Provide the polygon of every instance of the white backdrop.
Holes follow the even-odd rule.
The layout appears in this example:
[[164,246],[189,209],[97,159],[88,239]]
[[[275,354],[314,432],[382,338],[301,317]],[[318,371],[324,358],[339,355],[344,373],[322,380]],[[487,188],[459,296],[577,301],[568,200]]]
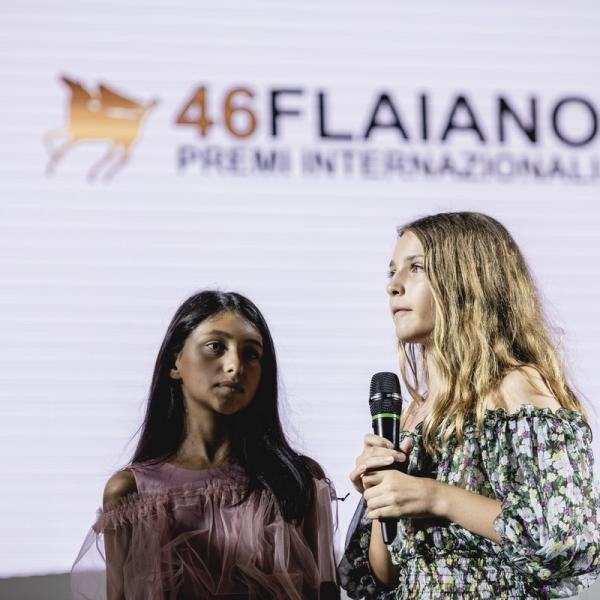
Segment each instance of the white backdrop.
[[[386,271],[398,223],[440,210],[480,210],[502,220],[522,246],[543,292],[550,317],[560,330],[574,381],[591,408],[600,393],[598,372],[600,297],[598,112],[600,108],[599,51],[600,10],[596,3],[528,5],[511,1],[493,6],[472,2],[408,4],[343,2],[134,2],[4,1],[0,29],[0,184],[1,422],[0,576],[67,571],[94,516],[106,478],[130,458],[158,346],[175,308],[188,294],[208,286],[245,293],[262,308],[273,330],[285,389],[284,413],[294,442],[321,462],[342,496],[351,489],[347,477],[370,423],[366,405],[369,378],[374,371],[397,369],[395,343],[384,291]],[[72,132],[97,139],[74,145],[47,175],[50,153],[43,139],[69,122],[69,92],[62,75],[81,84],[85,99],[70,112]],[[114,140],[134,141],[129,162],[107,178],[120,150],[90,178],[89,172]],[[358,498],[355,492],[340,508],[340,529],[343,534]],[[50,139],[53,150],[66,142],[65,132]]]

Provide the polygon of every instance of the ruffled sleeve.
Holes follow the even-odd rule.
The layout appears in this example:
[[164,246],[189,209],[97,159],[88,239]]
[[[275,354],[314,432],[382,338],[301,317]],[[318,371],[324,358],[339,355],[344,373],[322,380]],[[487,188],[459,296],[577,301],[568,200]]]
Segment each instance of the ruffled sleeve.
[[371,532],[371,522],[366,516],[366,501],[361,498],[348,530],[345,551],[338,568],[341,586],[350,598],[355,599],[363,598],[367,600],[391,600],[395,595],[395,591],[382,586],[374,576],[371,570],[368,558],[368,554]]
[[304,536],[313,555],[318,574],[320,595],[319,600],[339,599],[339,592],[337,584],[337,574],[333,542],[335,529],[337,525],[337,519],[333,520],[332,503],[336,498],[335,490],[330,482],[326,479],[314,479],[314,496],[312,509],[305,519],[303,525]]
[[502,540],[500,551],[504,558],[543,592],[553,597],[566,597],[593,583],[600,573],[600,514],[597,488],[594,484],[590,429],[578,412],[562,409],[554,412],[524,404],[516,413],[508,414],[502,409],[488,412],[481,443],[483,465],[496,496],[503,504],[494,525]]

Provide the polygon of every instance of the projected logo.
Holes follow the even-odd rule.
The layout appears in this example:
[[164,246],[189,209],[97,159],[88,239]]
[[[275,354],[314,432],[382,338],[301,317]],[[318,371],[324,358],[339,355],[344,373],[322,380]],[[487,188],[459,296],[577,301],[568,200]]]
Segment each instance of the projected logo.
[[158,103],[157,99],[141,102],[121,94],[101,83],[96,90],[87,89],[79,82],[62,76],[61,80],[66,86],[69,94],[67,123],[65,127],[48,132],[43,139],[50,154],[46,169],[46,175],[53,175],[57,164],[70,149],[82,142],[105,142],[108,146],[105,153],[92,165],[88,172],[88,179],[94,179],[101,175],[106,180],[111,179],[130,159],[133,146],[139,137],[145,117]]
[[[416,90],[323,88],[307,86],[279,87],[221,83],[217,84],[200,83],[171,108],[176,171],[180,174],[191,173],[229,177],[252,177],[319,178],[353,180],[407,180],[475,182],[492,181],[525,181],[600,184],[600,107],[595,99],[566,90],[556,93],[483,90],[469,91],[446,89]],[[110,179],[127,163],[148,113],[156,106],[158,100],[138,101],[101,84],[91,90],[80,83],[63,76],[69,97],[67,125],[44,136],[50,154],[46,171],[51,175],[67,152],[81,142],[106,142],[106,152],[97,159],[91,156],[88,177]]]

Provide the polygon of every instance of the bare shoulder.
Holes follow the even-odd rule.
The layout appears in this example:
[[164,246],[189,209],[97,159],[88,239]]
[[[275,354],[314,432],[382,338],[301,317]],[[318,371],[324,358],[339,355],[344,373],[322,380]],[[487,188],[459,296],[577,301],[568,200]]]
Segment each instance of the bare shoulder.
[[510,413],[516,412],[523,404],[530,404],[537,408],[548,408],[552,410],[560,409],[560,404],[538,371],[534,367],[525,366],[511,371],[504,376],[497,390],[488,400],[489,408],[503,408]]
[[123,498],[130,494],[137,492],[137,486],[133,472],[129,469],[124,469],[114,474],[108,481],[105,487],[103,497],[103,507],[105,511],[110,508]]

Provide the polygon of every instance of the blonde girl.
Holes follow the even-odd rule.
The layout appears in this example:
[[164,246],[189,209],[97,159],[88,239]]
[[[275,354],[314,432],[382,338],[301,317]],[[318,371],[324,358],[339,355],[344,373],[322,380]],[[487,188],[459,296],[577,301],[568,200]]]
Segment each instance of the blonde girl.
[[[521,251],[505,227],[493,218],[479,213],[461,212],[430,215],[401,227],[390,265],[387,293],[400,352],[401,373],[412,400],[403,417],[400,449],[395,449],[384,439],[369,433],[349,479],[363,496],[350,529],[340,571],[342,584],[351,598],[418,598],[527,599],[572,596],[595,580],[600,570],[600,528],[598,496],[593,481],[591,434],[582,405],[571,388],[544,317],[536,288]],[[390,547],[384,546],[378,518],[399,518],[398,536]],[[377,468],[408,459],[408,473]]]

